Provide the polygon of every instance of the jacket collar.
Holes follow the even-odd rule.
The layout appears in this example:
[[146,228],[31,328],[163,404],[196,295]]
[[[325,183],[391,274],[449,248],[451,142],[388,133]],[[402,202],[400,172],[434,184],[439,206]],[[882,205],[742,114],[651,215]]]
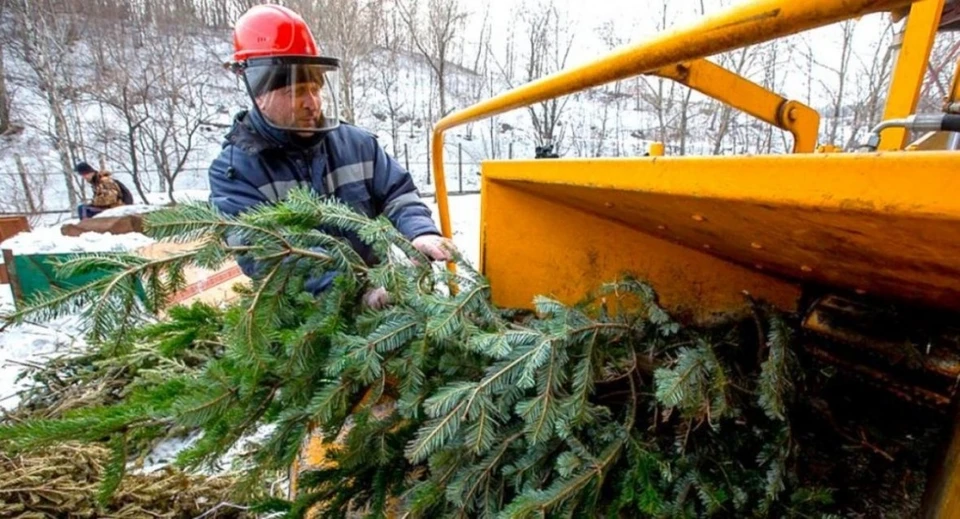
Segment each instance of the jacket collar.
[[289,132],[276,129],[267,124],[257,110],[245,110],[240,112],[235,116],[231,130],[227,133],[226,138],[227,143],[232,144],[246,152],[256,154],[272,149],[298,151],[307,151],[319,145],[326,138],[326,133],[318,133],[306,138],[293,135]]

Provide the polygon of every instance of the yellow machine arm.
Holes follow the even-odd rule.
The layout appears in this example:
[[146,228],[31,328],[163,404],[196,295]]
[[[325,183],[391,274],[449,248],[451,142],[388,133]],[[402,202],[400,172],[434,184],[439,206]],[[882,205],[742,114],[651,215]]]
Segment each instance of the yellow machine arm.
[[819,130],[820,114],[813,109],[799,102],[788,100],[745,78],[705,59],[700,59],[660,68],[652,72],[653,75],[671,79],[721,102],[734,107],[758,119],[791,133],[794,138],[793,153],[813,153],[816,148]]

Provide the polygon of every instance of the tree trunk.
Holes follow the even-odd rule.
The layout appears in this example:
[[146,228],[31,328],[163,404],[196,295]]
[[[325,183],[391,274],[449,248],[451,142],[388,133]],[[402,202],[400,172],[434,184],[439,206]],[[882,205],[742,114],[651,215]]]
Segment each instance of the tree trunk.
[[840,67],[838,71],[838,85],[836,99],[835,97],[832,113],[832,121],[829,134],[828,143],[832,144],[836,144],[840,127],[840,119],[843,113],[847,72],[851,54],[854,28],[854,23],[849,21],[842,24],[843,32],[843,40],[841,48],[841,58]]
[[446,88],[445,65],[442,57],[440,63],[438,70],[437,78],[439,93],[440,113],[437,120],[442,119],[447,114],[446,103]]
[[15,154],[14,156],[17,167],[18,173],[22,186],[30,214],[37,214],[37,208],[28,179],[27,171],[19,154]]
[[131,174],[133,182],[137,191],[144,203],[147,203],[147,198],[139,174],[139,166],[138,155],[136,149],[136,143],[134,135],[136,128],[128,127],[127,137],[128,141],[131,164]]
[[658,141],[662,143],[666,143],[666,124],[665,117],[664,84],[664,78],[658,78],[657,97],[657,107],[658,129],[659,134],[658,137]]
[[176,202],[174,196],[174,179],[171,177],[167,183],[167,192],[170,204],[175,206]]
[[715,137],[712,153],[714,155],[719,155],[722,150],[722,144],[728,132],[733,113],[732,107],[722,103],[717,133]]
[[345,120],[351,124],[355,123],[356,114],[355,109],[353,75],[352,65],[346,65],[341,68],[341,73],[343,81],[341,86],[343,102],[344,105],[342,115]]
[[497,142],[496,127],[496,118],[491,117],[493,118],[489,118],[489,134],[491,150],[491,159],[495,160],[499,158]]
[[4,134],[10,127],[10,100],[5,79],[5,72],[3,52],[0,50],[0,135]]
[[682,103],[680,109],[680,124],[679,128],[680,146],[679,154],[682,156],[686,154],[687,135],[689,118],[689,105],[692,92],[692,89],[687,89],[686,93],[684,94]]
[[77,189],[74,183],[73,165],[69,147],[69,135],[66,118],[63,113],[63,106],[59,99],[55,93],[55,88],[50,85],[47,90],[47,101],[53,112],[55,125],[55,142],[61,164],[68,195],[68,199],[71,207],[75,207],[78,203]]

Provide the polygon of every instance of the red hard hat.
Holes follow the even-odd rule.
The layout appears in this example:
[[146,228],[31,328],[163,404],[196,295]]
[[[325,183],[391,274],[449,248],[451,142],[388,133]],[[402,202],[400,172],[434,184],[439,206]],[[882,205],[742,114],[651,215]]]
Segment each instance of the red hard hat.
[[239,62],[258,57],[307,56],[319,56],[318,46],[305,21],[293,11],[283,6],[270,4],[256,6],[244,13],[237,21],[234,31],[234,61]]

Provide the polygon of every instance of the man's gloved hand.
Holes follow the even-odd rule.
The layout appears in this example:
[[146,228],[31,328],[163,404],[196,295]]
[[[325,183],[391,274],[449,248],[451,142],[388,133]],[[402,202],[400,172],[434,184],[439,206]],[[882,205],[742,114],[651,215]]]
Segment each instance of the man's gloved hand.
[[384,287],[379,287],[370,289],[363,295],[362,300],[364,305],[375,310],[381,310],[391,303],[391,299],[389,294]]
[[448,239],[442,236],[434,235],[423,235],[416,238],[412,241],[412,245],[420,252],[429,258],[435,261],[451,261],[453,258],[453,252],[456,251],[455,245]]

